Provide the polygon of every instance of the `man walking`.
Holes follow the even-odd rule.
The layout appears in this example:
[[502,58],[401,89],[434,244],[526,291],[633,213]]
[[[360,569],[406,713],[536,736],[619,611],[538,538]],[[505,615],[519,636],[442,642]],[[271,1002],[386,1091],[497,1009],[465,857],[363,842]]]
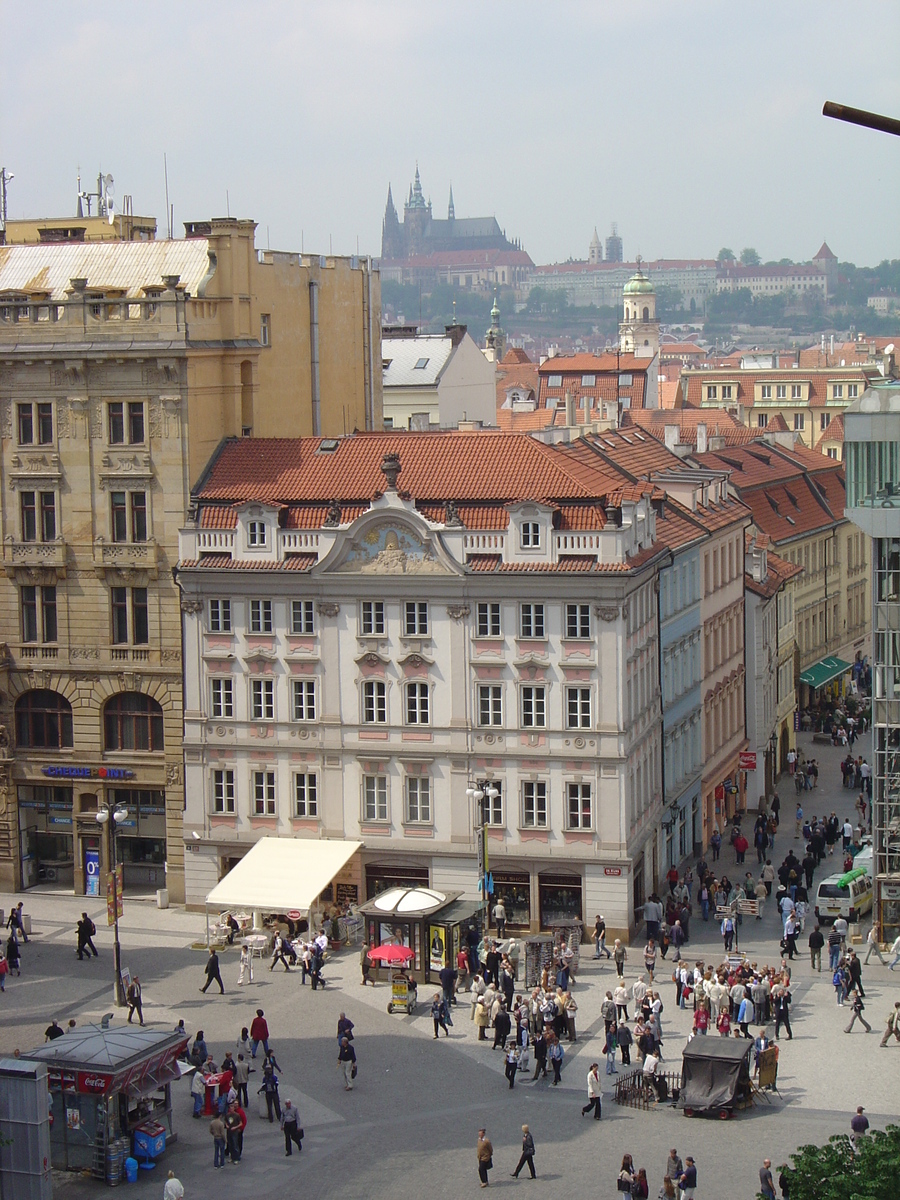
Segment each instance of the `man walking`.
[[821,960],[822,950],[825,944],[825,940],[819,925],[817,923],[815,927],[808,937],[808,942],[812,969],[817,970],[821,973]]
[[262,1043],[265,1053],[269,1054],[269,1032],[263,1009],[256,1009],[256,1015],[251,1024],[250,1031],[250,1036],[252,1044],[251,1049],[251,1057],[255,1058],[259,1044]]
[[595,1120],[601,1120],[601,1099],[602,1095],[598,1063],[592,1063],[587,1076],[587,1082],[588,1104],[581,1109],[583,1117],[593,1110]]
[[[78,949],[77,951],[79,960],[91,955],[98,957],[97,951],[93,943],[92,938],[96,932],[96,927],[92,921],[84,911],[82,917],[77,926]],[[90,950],[90,954],[85,953]]]
[[867,953],[864,961],[864,965],[868,965],[871,956],[874,951],[882,965],[888,965],[881,953],[877,935],[877,928],[873,921],[867,937]]
[[774,1180],[771,1169],[771,1160],[766,1158],[762,1167],[759,1170],[760,1192],[765,1200],[776,1200],[775,1195],[775,1187]]
[[880,1043],[880,1047],[885,1047],[893,1035],[899,1043],[900,1041],[900,1001],[894,1003],[894,1007],[889,1013],[886,1022],[886,1028]]
[[235,1064],[233,1076],[233,1083],[238,1095],[239,1102],[246,1108],[249,1104],[248,1092],[249,1072],[249,1064],[245,1061],[243,1053],[239,1053],[237,1061]]
[[497,930],[497,936],[501,939],[505,937],[505,927],[507,916],[505,908],[501,899],[498,899],[497,903],[493,907],[492,914]]
[[866,1034],[873,1031],[871,1026],[862,1015],[865,1006],[859,994],[856,990],[851,990],[848,997],[851,1001],[851,1008],[852,1014],[850,1022],[848,1026],[843,1032],[850,1033],[857,1019],[864,1026]]
[[535,1144],[528,1125],[523,1125],[522,1128],[523,1139],[521,1156],[517,1166],[511,1177],[517,1179],[522,1168],[527,1164],[529,1168],[531,1179],[537,1178],[534,1163]]
[[338,1063],[343,1072],[345,1083],[344,1091],[353,1090],[353,1082],[356,1072],[356,1056],[355,1049],[350,1043],[347,1037],[343,1037],[340,1043]]
[[678,1179],[678,1185],[680,1189],[681,1200],[694,1200],[695,1191],[697,1183],[697,1170],[694,1160],[691,1156],[687,1156],[685,1170]]
[[216,980],[220,989],[220,994],[224,994],[224,985],[221,977],[218,957],[215,949],[210,948],[209,955],[205,968],[206,977],[207,977],[205,985],[199,989],[204,994],[212,982]]
[[487,1137],[485,1127],[478,1130],[478,1139],[476,1147],[476,1155],[481,1188],[489,1187],[488,1174],[489,1170],[493,1168],[492,1154],[493,1150],[492,1144]]
[[302,1151],[302,1134],[299,1123],[299,1112],[290,1099],[286,1099],[280,1120],[281,1128],[284,1134],[285,1150],[285,1156],[292,1156],[292,1143],[297,1146],[298,1152]]
[[224,1167],[225,1162],[226,1131],[224,1122],[221,1116],[217,1114],[210,1123],[210,1133],[214,1140],[214,1168]]
[[7,926],[11,931],[12,935],[17,938],[20,934],[23,940],[27,944],[29,940],[24,930],[23,917],[23,902],[20,901],[16,906],[11,909],[7,922]]
[[510,1091],[514,1089],[516,1073],[518,1068],[518,1048],[515,1043],[511,1043],[506,1056],[505,1075],[508,1081]]
[[857,1138],[865,1134],[869,1127],[869,1122],[864,1113],[864,1107],[858,1106],[855,1114],[851,1119],[851,1128],[850,1143],[855,1153],[857,1147]]
[[128,987],[126,996],[129,1007],[127,1022],[132,1024],[132,1018],[136,1010],[139,1019],[140,1025],[144,1025],[142,1010],[142,992],[139,977],[136,975]]
[[273,947],[273,953],[270,967],[270,971],[273,971],[276,964],[279,960],[283,964],[285,971],[290,972],[290,967],[285,955],[285,947],[284,940],[281,934],[277,933],[274,940]]

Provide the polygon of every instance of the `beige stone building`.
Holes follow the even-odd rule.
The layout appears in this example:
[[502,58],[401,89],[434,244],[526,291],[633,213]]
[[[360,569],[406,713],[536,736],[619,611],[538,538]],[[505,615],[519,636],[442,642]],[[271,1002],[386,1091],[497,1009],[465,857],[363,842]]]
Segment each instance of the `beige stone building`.
[[219,220],[188,227],[185,240],[50,241],[0,247],[0,480],[3,486],[0,670],[0,885],[6,892],[45,882],[84,894],[103,878],[106,850],[95,812],[109,800],[129,809],[118,835],[126,888],[168,888],[172,900],[183,900],[181,617],[171,573],[192,487],[222,436],[279,432],[336,434],[381,423],[381,384],[372,342],[380,327],[379,277],[366,260],[255,251],[253,221]]

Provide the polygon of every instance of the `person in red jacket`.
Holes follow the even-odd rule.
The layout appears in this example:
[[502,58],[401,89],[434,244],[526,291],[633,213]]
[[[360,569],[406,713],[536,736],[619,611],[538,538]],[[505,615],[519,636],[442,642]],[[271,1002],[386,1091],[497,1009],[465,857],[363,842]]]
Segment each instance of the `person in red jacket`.
[[267,1054],[269,1050],[268,1040],[269,1036],[268,1026],[262,1009],[257,1009],[256,1016],[251,1024],[250,1031],[250,1037],[252,1041],[251,1057],[255,1059],[258,1046],[262,1043]]
[[246,1113],[236,1101],[229,1105],[225,1118],[225,1122],[227,1141],[227,1152],[233,1164],[239,1163],[242,1155],[243,1139],[243,1133],[247,1123]]
[[744,857],[749,846],[748,839],[741,833],[738,834],[733,843],[736,855],[736,862],[739,864],[745,861]]

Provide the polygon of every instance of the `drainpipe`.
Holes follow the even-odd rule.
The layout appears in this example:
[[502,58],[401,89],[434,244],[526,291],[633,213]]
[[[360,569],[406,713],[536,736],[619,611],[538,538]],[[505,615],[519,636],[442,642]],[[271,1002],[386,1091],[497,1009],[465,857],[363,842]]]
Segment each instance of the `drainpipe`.
[[309,282],[310,336],[312,431],[314,436],[321,436],[320,381],[319,366],[319,327],[318,304],[318,283],[314,281]]

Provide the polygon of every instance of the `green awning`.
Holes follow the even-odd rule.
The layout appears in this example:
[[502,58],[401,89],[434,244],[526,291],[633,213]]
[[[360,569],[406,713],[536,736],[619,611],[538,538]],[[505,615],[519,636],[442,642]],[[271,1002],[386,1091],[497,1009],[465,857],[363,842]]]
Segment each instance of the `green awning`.
[[837,657],[826,657],[800,673],[800,682],[805,684],[814,689],[818,689],[844,673],[851,670],[851,664]]

